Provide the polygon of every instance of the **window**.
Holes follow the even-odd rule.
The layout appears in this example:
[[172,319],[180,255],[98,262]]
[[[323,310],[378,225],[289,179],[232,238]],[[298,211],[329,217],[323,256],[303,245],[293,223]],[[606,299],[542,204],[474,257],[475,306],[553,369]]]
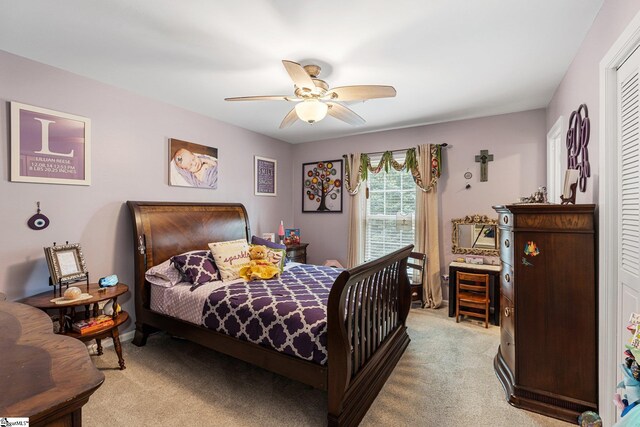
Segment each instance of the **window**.
[[[377,174],[369,174],[368,178],[369,188],[369,197],[366,203],[365,262],[387,254],[410,244],[414,244],[415,236],[415,209],[416,187],[411,174],[406,171],[399,172],[390,167],[389,173],[381,172]],[[411,226],[403,226],[397,222],[396,216],[399,212],[411,216]],[[378,160],[371,159],[373,164],[377,164]],[[398,159],[399,163],[404,160]]]

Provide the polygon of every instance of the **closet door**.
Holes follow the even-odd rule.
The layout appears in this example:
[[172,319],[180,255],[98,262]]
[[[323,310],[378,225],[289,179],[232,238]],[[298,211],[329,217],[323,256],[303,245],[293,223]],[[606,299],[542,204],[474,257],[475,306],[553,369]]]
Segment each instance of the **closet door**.
[[[617,227],[618,247],[618,311],[619,315],[617,333],[618,362],[624,360],[622,353],[629,336],[626,327],[631,312],[640,312],[640,50],[636,50],[618,70],[618,114],[619,120],[617,148],[619,154],[618,177],[618,223]],[[599,286],[608,286],[602,282]]]

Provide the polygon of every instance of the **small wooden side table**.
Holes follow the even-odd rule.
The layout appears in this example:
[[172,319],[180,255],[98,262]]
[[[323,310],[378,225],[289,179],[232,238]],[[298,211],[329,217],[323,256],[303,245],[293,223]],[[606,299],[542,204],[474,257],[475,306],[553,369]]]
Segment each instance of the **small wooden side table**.
[[[67,315],[74,321],[93,316],[97,316],[101,313],[98,306],[99,302],[112,299],[114,308],[116,305],[117,297],[128,292],[127,284],[119,283],[113,287],[100,288],[98,284],[93,283],[88,285],[77,285],[83,292],[91,294],[92,298],[61,305],[50,301],[60,295],[54,294],[53,290],[25,298],[19,302],[44,310],[59,310],[60,334],[75,338],[84,342],[96,339],[98,355],[103,355],[101,340],[111,337],[118,357],[120,370],[125,369],[125,364],[122,354],[122,349],[119,337],[118,327],[129,319],[127,311],[114,312],[113,316],[114,324],[99,330],[82,335],[78,332],[66,328],[65,321]],[[76,307],[85,307],[85,311],[76,313]]]
[[307,262],[307,249],[308,243],[302,243],[294,245],[286,245],[286,255],[289,260],[294,262],[305,263]]

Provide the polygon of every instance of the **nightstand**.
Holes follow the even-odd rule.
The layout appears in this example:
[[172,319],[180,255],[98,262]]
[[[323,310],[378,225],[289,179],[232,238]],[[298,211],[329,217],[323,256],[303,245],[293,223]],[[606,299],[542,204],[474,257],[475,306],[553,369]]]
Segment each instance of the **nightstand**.
[[[116,305],[117,297],[128,292],[128,285],[121,283],[114,286],[104,288],[100,288],[98,284],[77,285],[82,291],[91,294],[91,298],[65,304],[57,304],[50,300],[60,296],[52,291],[47,291],[24,299],[19,302],[44,310],[59,310],[60,322],[60,334],[72,337],[84,342],[96,339],[98,355],[102,355],[102,349],[101,340],[105,338],[112,338],[118,358],[120,369],[125,369],[125,363],[123,359],[118,327],[129,319],[129,314],[125,311],[113,314],[113,324],[92,332],[81,334],[67,327],[65,320],[67,316],[73,321],[87,319],[91,316],[95,317],[100,314],[98,303],[104,301],[112,299]],[[84,306],[84,311],[76,312],[76,307]]]
[[305,263],[307,262],[307,249],[308,243],[301,243],[296,245],[286,245],[286,251],[287,259],[294,262]]

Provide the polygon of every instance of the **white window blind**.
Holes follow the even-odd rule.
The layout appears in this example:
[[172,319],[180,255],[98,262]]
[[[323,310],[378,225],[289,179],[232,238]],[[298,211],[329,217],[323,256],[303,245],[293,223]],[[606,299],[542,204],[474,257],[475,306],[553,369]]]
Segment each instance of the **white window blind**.
[[[411,174],[405,171],[398,172],[390,168],[389,173],[383,172],[376,174],[369,174],[368,180],[369,184],[369,197],[366,204],[365,260],[368,261],[390,253],[404,246],[415,243],[415,208],[416,188]],[[411,225],[398,223],[396,215],[400,212],[411,216]],[[372,159],[372,164],[377,164],[380,159]],[[404,162],[403,158],[397,161]]]

